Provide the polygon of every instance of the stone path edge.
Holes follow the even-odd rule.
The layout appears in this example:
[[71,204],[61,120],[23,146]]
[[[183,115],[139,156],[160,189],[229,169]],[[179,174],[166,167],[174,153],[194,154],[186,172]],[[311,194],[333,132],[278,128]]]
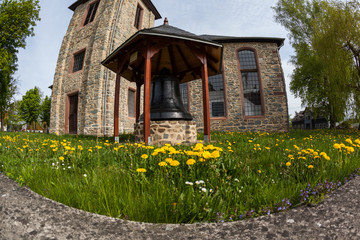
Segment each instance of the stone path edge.
[[321,203],[313,207],[301,206],[284,213],[279,213],[248,220],[224,223],[171,224],[157,224],[136,222],[113,218],[78,210],[46,198],[32,191],[26,187],[19,187],[17,183],[0,172],[0,239],[139,239],[360,239],[360,176],[356,178],[332,193]]

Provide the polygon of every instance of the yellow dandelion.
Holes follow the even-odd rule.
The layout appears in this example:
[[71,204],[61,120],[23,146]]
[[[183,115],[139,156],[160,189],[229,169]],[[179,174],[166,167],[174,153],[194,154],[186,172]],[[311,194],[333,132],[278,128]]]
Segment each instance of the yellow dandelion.
[[166,157],[165,162],[170,163],[174,160],[171,158],[167,158]]
[[161,162],[159,162],[158,165],[162,167],[169,165],[165,162],[163,161]]
[[258,169],[258,173],[261,173],[263,171],[259,170]]
[[340,144],[335,143],[333,146],[335,149],[341,149],[341,148]]
[[211,153],[207,151],[204,151],[202,155],[203,158],[207,159],[212,157]]
[[146,171],[146,169],[144,168],[138,168],[136,171],[140,173],[145,173]]
[[193,159],[188,159],[186,162],[187,165],[193,165],[197,162]]
[[175,167],[180,165],[180,162],[176,160],[174,160],[170,162],[170,165]]
[[64,157],[62,156],[60,156],[59,159],[60,161],[64,161]]
[[286,166],[290,167],[288,166],[291,166],[291,162],[287,162],[286,165]]
[[143,154],[142,156],[141,154],[141,158],[146,159],[148,158],[148,155],[147,154]]
[[205,162],[205,159],[204,158],[200,158],[199,161],[201,162]]
[[212,158],[219,158],[220,156],[220,152],[217,150],[211,153]]
[[314,166],[312,165],[308,165],[309,170],[310,169],[314,168]]

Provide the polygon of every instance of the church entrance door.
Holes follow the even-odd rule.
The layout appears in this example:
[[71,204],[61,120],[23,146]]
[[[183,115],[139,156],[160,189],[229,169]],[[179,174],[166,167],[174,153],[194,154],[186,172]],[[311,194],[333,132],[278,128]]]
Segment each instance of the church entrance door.
[[69,133],[72,134],[77,134],[77,130],[78,114],[78,94],[73,95],[69,96]]

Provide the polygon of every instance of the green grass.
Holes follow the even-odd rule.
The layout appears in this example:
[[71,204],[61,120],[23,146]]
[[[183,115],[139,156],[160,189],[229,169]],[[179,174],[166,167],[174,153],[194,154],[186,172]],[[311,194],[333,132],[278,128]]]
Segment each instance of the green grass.
[[294,131],[282,134],[268,133],[212,133],[213,145],[173,146],[156,147],[133,144],[133,135],[123,135],[121,141],[126,143],[119,145],[113,143],[111,139],[97,138],[85,136],[63,136],[23,133],[0,133],[0,170],[23,185],[29,186],[33,191],[67,205],[95,213],[137,221],[164,223],[180,223],[232,221],[287,210],[292,207],[306,203],[316,203],[322,199],[325,193],[331,192],[346,181],[360,166],[360,135],[358,131],[323,131]]

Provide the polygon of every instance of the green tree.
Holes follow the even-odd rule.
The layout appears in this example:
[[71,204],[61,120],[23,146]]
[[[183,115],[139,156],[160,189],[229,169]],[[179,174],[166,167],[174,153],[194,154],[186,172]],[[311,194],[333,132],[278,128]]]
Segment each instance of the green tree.
[[0,76],[0,117],[1,123],[3,123],[4,117],[15,91],[16,87],[13,77],[14,72],[17,70],[17,54],[19,48],[25,48],[26,44],[26,37],[34,35],[34,26],[36,25],[36,21],[40,20],[39,15],[40,8],[38,0],[0,0]]
[[341,1],[334,1],[326,7],[326,15],[324,15],[323,22],[320,23],[323,30],[319,36],[325,39],[332,35],[333,42],[331,46],[342,55],[341,59],[347,67],[348,75],[351,75],[351,80],[348,84],[351,90],[352,104],[351,112],[356,114],[359,119],[360,111],[360,3],[357,1],[349,1],[345,2]]
[[50,124],[50,117],[51,103],[51,99],[47,96],[45,96],[44,100],[42,102],[41,106],[40,119],[42,123],[46,123],[46,127],[48,127]]
[[41,100],[40,93],[39,89],[36,87],[33,89],[31,89],[26,92],[19,104],[19,116],[20,114],[22,121],[23,119],[26,123],[30,124],[30,128],[32,132],[32,124],[36,123],[39,117],[40,113],[40,104]]
[[274,8],[276,13],[275,19],[290,31],[290,41],[295,51],[295,56],[292,57],[292,62],[295,67],[290,85],[290,89],[296,96],[301,98],[303,105],[307,105],[316,113],[326,114],[330,121],[331,127],[335,127],[336,122],[344,119],[348,104],[352,95],[350,86],[353,79],[352,69],[353,65],[348,53],[342,45],[336,29],[340,27],[328,19],[337,7],[337,2],[333,2],[322,0],[280,0]]
[[[11,77],[3,81],[0,81],[0,120],[1,122],[0,131],[2,131],[4,126],[5,118],[5,114],[8,112],[11,107],[11,103],[13,99],[13,95],[15,94],[17,88],[16,87],[16,80]],[[0,72],[0,78],[2,77]]]
[[18,100],[16,100],[11,103],[9,108],[7,112],[7,118],[6,122],[8,130],[12,130],[12,131],[16,130],[17,131],[21,130],[22,122],[21,118],[19,114],[19,105],[20,101]]

